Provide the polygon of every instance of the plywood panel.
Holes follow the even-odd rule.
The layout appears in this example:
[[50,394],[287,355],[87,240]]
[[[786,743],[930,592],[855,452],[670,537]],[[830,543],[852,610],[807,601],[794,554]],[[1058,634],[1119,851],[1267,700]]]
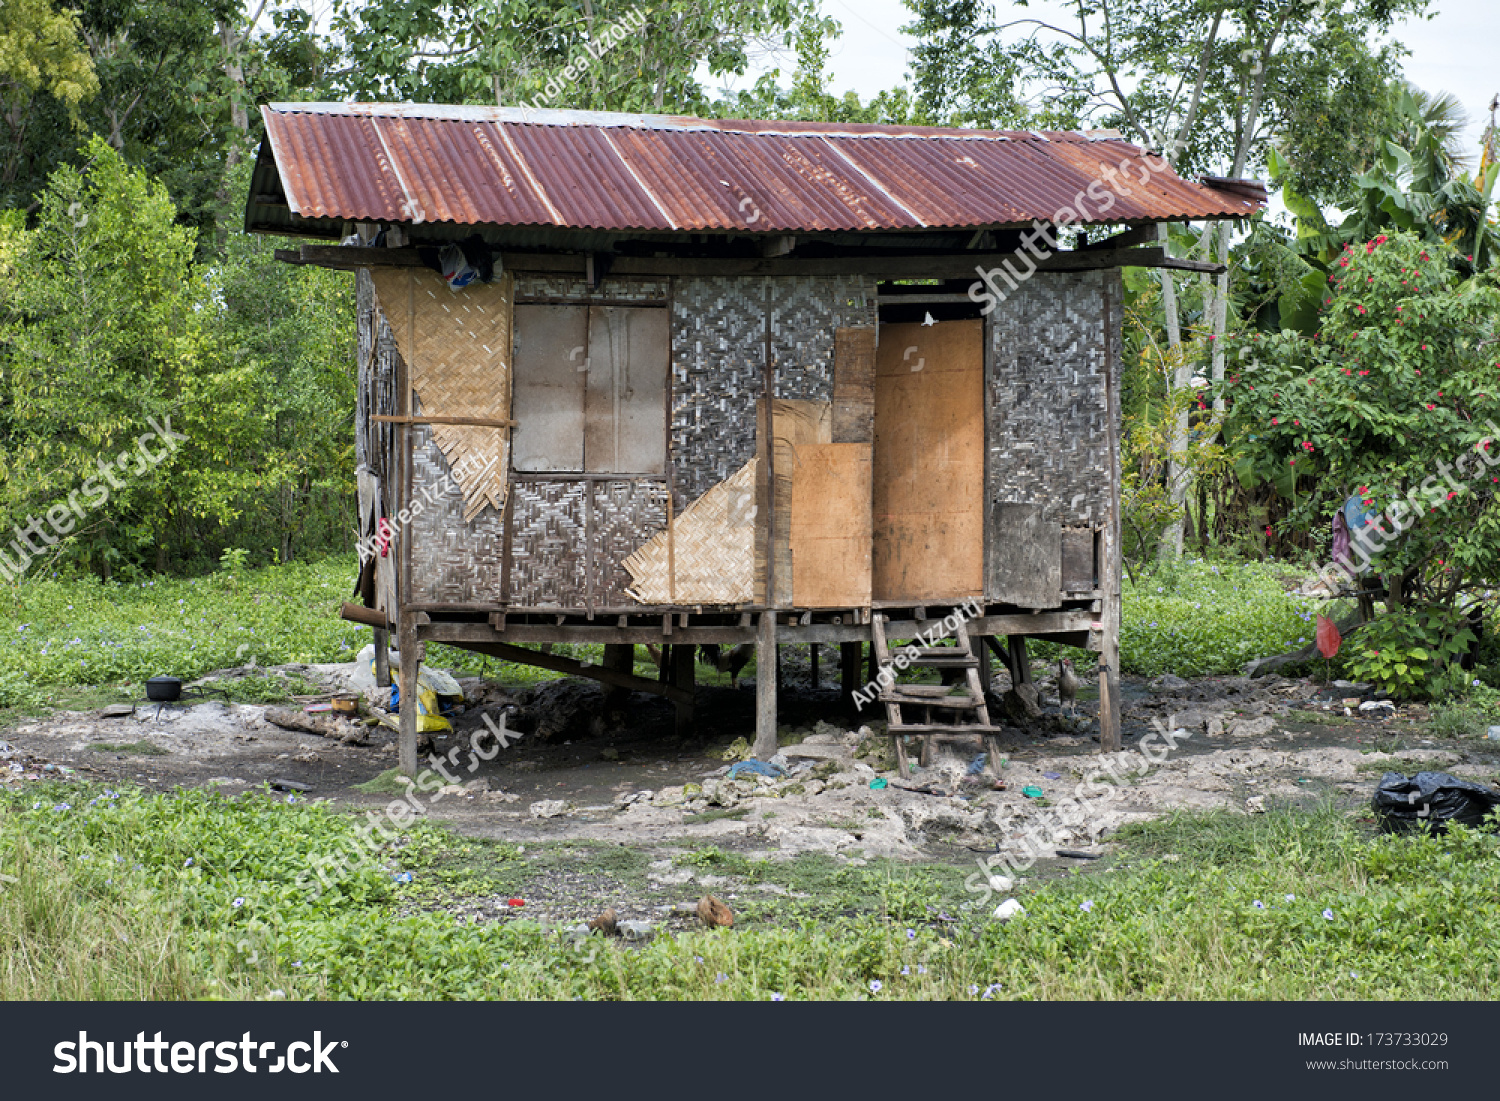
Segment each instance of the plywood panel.
[[[793,565],[790,548],[792,487],[798,449],[804,445],[830,444],[832,419],[830,402],[777,400],[771,402],[775,444],[771,462],[766,462],[766,403],[763,399],[757,406],[757,506],[760,516],[770,518],[771,523],[761,522],[756,524],[756,562],[757,594],[764,601],[766,571],[767,539],[772,539],[772,563],[774,567],[774,596],[770,603],[778,607],[790,606],[793,589]],[[774,468],[774,491],[768,480]]]
[[915,323],[882,326],[877,354],[873,483],[873,596],[875,600],[942,601],[981,595],[983,582],[983,321],[977,319],[942,322],[930,327]]
[[584,468],[584,399],[587,374],[588,307],[564,305],[519,305],[514,308],[515,330],[513,419],[517,422],[513,443],[514,468],[521,471],[581,472]]
[[1062,585],[1062,532],[1059,522],[1043,520],[1044,506],[1039,504],[999,502],[991,506],[986,598],[992,602],[1010,603],[1025,608],[1056,608],[1059,604]]
[[1090,528],[1065,528],[1062,533],[1062,589],[1068,591],[1088,591],[1095,589],[1095,532]]
[[670,319],[667,311],[657,308],[591,307],[589,313],[584,429],[584,463],[591,472],[662,474],[665,470],[667,424],[666,385],[669,362]]
[[871,595],[871,499],[872,454],[869,445],[862,443],[804,443],[796,448],[791,487],[790,554],[792,564],[793,604],[800,608],[846,608],[869,606]]
[[874,417],[876,332],[873,327],[848,327],[836,329],[835,338],[832,438],[835,443],[853,442],[870,443],[873,439]]

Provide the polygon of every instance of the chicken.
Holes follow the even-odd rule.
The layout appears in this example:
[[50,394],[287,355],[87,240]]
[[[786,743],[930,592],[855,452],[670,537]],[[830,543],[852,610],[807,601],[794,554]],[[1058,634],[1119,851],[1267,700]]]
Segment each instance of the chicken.
[[1059,660],[1059,672],[1057,686],[1058,690],[1060,707],[1068,709],[1069,713],[1076,717],[1076,699],[1080,682],[1074,670],[1072,660],[1064,658]]
[[719,644],[703,644],[698,647],[698,660],[704,664],[731,675],[732,687],[737,689],[739,673],[748,663],[754,652],[754,644],[744,643],[735,646],[726,652]]
[[697,914],[704,925],[710,928],[726,927],[733,927],[733,914],[729,907],[715,896],[705,895],[697,905]]

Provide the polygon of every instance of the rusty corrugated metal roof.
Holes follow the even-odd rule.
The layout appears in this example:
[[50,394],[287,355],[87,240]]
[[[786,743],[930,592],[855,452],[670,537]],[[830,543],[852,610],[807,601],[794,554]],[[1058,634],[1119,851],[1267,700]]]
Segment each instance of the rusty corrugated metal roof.
[[[397,104],[276,103],[262,108],[269,150],[252,190],[246,221],[250,229],[289,230],[297,219],[554,227],[611,231],[771,233],[979,228],[1055,221],[1066,210],[1078,224],[1105,224],[1247,216],[1262,206],[1246,195],[1182,180],[1143,150],[1108,131],[1097,134],[989,131],[826,123],[722,120],[515,108]],[[278,183],[293,219],[256,218]]]

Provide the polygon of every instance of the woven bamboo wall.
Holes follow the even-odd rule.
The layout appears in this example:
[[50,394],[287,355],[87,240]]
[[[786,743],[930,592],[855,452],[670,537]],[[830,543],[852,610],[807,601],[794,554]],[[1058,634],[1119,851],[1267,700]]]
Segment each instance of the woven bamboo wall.
[[875,325],[875,281],[861,276],[773,278],[758,277],[683,277],[674,280],[672,303],[672,464],[679,511],[715,485],[731,477],[756,455],[755,409],[764,385],[767,317],[769,313],[777,398],[822,401],[832,400],[835,331],[838,327]]
[[[1081,273],[1037,273],[999,304],[990,318],[990,344],[986,376],[987,496],[988,501],[1041,504],[1045,521],[1084,526],[1103,524],[1109,508],[1104,359],[1104,287],[1112,272]],[[1115,347],[1119,348],[1119,310],[1114,311]]]
[[516,275],[515,292],[517,299],[566,299],[583,303],[592,298],[614,301],[649,302],[666,302],[671,295],[671,282],[663,278],[609,278],[596,293],[584,280],[573,276],[520,273]]
[[415,514],[410,525],[413,559],[411,604],[495,604],[499,602],[504,529],[502,512],[487,508],[471,519],[465,519],[465,493],[451,474],[452,468],[434,437],[432,426],[414,425],[412,431],[414,448],[412,509]]

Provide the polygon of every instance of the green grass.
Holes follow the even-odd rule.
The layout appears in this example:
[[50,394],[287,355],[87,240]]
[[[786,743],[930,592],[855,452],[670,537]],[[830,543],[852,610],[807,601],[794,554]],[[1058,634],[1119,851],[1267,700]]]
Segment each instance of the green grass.
[[594,940],[585,949],[526,919],[454,920],[468,904],[513,892],[557,874],[582,874],[608,889],[641,880],[650,855],[625,846],[577,842],[543,847],[460,840],[422,821],[385,846],[379,859],[318,894],[305,873],[311,858],[350,838],[358,820],[303,801],[199,792],[153,795],[58,783],[0,796],[0,928],[0,998],[262,998],[278,990],[293,998],[765,999],[972,998],[1289,998],[1496,998],[1500,989],[1492,947],[1500,928],[1500,863],[1495,836],[1457,829],[1449,837],[1381,836],[1332,806],[1254,816],[1181,814],[1122,831],[1126,855],[1109,867],[1021,886],[1025,916],[1004,926],[987,916],[996,901],[966,891],[967,860],[911,866],[882,861],[858,868],[820,855],[779,863],[708,848],[682,855],[678,864],[743,883],[779,884],[790,896],[739,889],[734,930],[660,936],[642,949]]
[[116,754],[144,756],[163,756],[168,755],[169,751],[144,740],[140,740],[132,743],[91,743],[86,747],[91,751]]

